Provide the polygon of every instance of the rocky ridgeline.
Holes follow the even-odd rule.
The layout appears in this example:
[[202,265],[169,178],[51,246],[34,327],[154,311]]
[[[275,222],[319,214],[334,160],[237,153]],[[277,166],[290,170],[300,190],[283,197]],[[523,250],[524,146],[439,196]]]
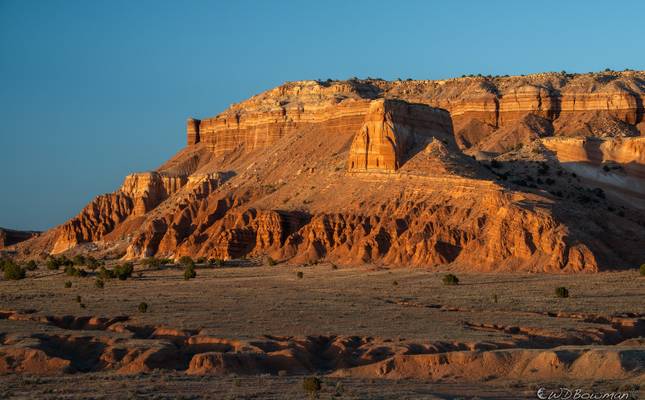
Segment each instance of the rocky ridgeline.
[[187,120],[187,147],[155,172],[129,175],[119,191],[98,197],[73,220],[19,247],[23,253],[62,252],[89,241],[122,246],[127,258],[185,255],[228,258],[267,255],[290,262],[308,262],[325,259],[344,264],[374,263],[423,266],[453,264],[476,270],[587,271],[634,266],[644,261],[645,220],[643,216],[645,148],[643,114],[645,76],[642,72],[607,73],[587,75],[548,74],[502,78],[466,78],[443,81],[400,81],[364,80],[288,83],[239,103],[213,118]]

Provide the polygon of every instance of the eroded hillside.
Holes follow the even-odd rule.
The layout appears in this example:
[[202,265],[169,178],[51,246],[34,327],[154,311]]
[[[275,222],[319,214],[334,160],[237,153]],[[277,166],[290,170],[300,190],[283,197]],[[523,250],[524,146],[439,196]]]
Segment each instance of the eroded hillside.
[[95,198],[76,218],[14,248],[25,258],[69,251],[125,254],[125,258],[192,255],[227,259],[268,255],[279,260],[296,263],[326,260],[349,265],[368,263],[423,266],[448,265],[483,271],[508,270],[574,272],[633,267],[645,261],[645,174],[644,73],[631,71],[580,75],[550,74],[495,78],[476,77],[436,81],[400,81],[364,80],[288,83],[236,104],[214,118],[187,121],[187,146],[156,171],[129,175],[118,191]]

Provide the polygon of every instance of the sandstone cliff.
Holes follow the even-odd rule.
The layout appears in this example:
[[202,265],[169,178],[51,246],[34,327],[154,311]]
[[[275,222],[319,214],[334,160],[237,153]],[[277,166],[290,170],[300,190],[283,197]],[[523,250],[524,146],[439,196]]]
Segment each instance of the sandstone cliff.
[[447,143],[455,144],[450,118],[447,112],[422,105],[412,105],[406,102],[390,100],[376,100],[371,103],[363,124],[353,140],[349,153],[348,166],[349,171],[396,171],[407,159],[410,153],[416,147],[426,144],[435,137],[440,139]]
[[116,193],[99,196],[74,219],[17,248],[24,252],[62,252],[84,243],[93,243],[97,249],[122,248],[128,258],[187,255],[226,258],[265,256],[296,263],[326,259],[343,264],[367,263],[424,266],[449,264],[470,269],[580,272],[636,266],[645,260],[645,237],[643,155],[643,109],[645,75],[641,72],[607,73],[578,75],[552,74],[495,78],[475,77],[436,81],[400,81],[364,80],[288,83],[239,103],[213,118],[187,120],[187,147],[156,171],[130,175]]

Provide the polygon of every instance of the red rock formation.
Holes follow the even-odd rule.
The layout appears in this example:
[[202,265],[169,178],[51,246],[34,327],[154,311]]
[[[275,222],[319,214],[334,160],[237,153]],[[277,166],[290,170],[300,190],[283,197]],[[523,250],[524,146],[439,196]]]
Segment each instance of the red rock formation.
[[101,195],[96,198],[77,216],[57,229],[59,233],[51,253],[57,254],[67,250],[80,243],[100,240],[106,235],[114,230],[116,226],[131,216],[140,216],[147,213],[172,194],[181,189],[187,183],[187,177],[183,176],[176,177],[163,175],[156,172],[147,172],[128,175],[119,191],[114,193]]
[[[638,135],[643,122],[643,72],[625,72],[577,75],[551,74],[495,78],[476,77],[436,81],[399,81],[291,82],[253,97],[210,119],[187,121],[188,146],[155,172],[129,175],[119,191],[95,199],[80,215],[40,239],[17,247],[33,252],[37,247],[58,253],[85,241],[121,247],[128,258],[187,255],[226,258],[266,255],[295,263],[326,258],[344,264],[432,265],[449,264],[477,270],[586,271],[642,264],[645,218],[638,210],[638,197],[620,198],[610,191],[599,193],[590,174],[575,176],[565,172],[581,162],[574,155],[581,151],[597,173],[610,159],[624,169],[632,189],[643,185],[641,140],[622,138]],[[498,153],[508,166],[504,171],[461,154],[461,150],[487,157]],[[605,138],[592,150],[584,139],[574,138],[575,143],[549,137],[582,135]],[[535,163],[545,164],[535,176]],[[609,171],[614,181],[620,175]]]
[[200,132],[199,130],[201,121],[190,117],[187,121],[187,144],[188,146],[196,144],[200,142]]
[[452,128],[449,116],[445,111],[431,108],[423,105],[412,105],[401,101],[385,100],[376,100],[371,103],[363,124],[354,139],[349,153],[348,170],[353,171],[395,171],[402,165],[411,150],[416,146],[428,142],[434,137],[439,137],[446,141],[453,141]]

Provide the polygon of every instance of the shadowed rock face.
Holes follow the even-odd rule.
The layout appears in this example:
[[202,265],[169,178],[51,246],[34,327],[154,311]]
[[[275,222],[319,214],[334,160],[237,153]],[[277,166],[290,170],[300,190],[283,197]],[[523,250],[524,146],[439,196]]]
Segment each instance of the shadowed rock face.
[[[643,186],[641,137],[645,81],[642,71],[580,75],[547,74],[502,78],[466,78],[443,81],[387,81],[291,82],[255,96],[214,117],[186,122],[188,146],[155,172],[129,175],[119,191],[98,197],[75,218],[37,239],[17,247],[20,254],[65,251],[81,243],[92,242],[99,248],[119,248],[130,258],[183,255],[230,258],[267,255],[294,263],[326,259],[342,264],[374,263],[423,266],[453,264],[484,271],[511,270],[582,272],[638,266],[645,257],[645,218],[642,213]],[[499,165],[476,161],[463,153],[485,160],[497,156]]]
[[0,249],[29,239],[38,236],[41,232],[33,231],[24,231],[8,229],[4,228],[0,228]]

